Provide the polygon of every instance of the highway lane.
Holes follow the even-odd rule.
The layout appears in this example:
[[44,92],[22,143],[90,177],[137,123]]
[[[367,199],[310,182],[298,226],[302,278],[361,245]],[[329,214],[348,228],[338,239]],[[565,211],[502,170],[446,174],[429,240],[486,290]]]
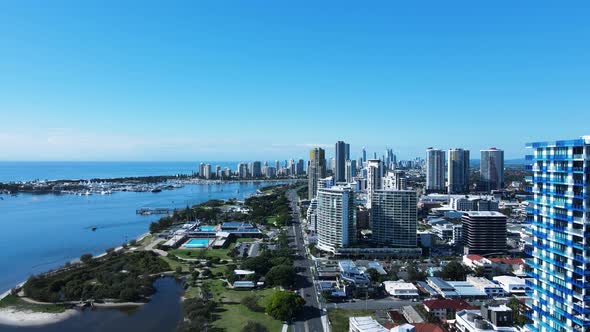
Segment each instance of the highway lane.
[[320,305],[314,285],[311,270],[313,263],[306,255],[305,245],[304,241],[297,195],[293,189],[286,193],[291,206],[293,221],[292,225],[288,227],[288,235],[290,240],[290,244],[294,249],[296,253],[296,258],[294,264],[297,274],[295,288],[305,300],[306,304],[303,311],[292,321],[291,328],[293,332],[322,332],[324,331],[321,319],[321,312]]

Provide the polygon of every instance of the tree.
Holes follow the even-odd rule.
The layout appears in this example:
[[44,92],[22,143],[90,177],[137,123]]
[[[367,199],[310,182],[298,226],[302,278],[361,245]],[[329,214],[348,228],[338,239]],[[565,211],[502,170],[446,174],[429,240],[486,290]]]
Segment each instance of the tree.
[[515,324],[522,327],[523,326],[528,323],[527,318],[523,313],[523,303],[519,301],[516,297],[511,297],[507,304],[508,307],[512,309],[513,315],[513,319]]
[[443,279],[452,280],[465,280],[467,275],[472,271],[459,262],[457,261],[451,261],[442,268],[440,275]]
[[303,307],[305,303],[305,300],[296,294],[292,292],[286,291],[276,291],[270,298],[267,303],[266,308],[266,313],[270,316],[278,320],[284,321],[292,319]]
[[407,269],[408,279],[409,282],[422,281],[426,280],[427,275],[426,273],[417,269],[415,265],[410,265]]
[[80,256],[80,261],[83,263],[88,263],[92,260],[93,256],[91,254],[87,253],[88,254],[82,254],[84,255]]
[[263,325],[257,322],[253,321],[248,321],[245,326],[241,329],[241,332],[268,332],[268,329]]
[[259,305],[258,302],[258,296],[254,295],[250,295],[245,297],[240,301],[241,304],[245,306],[252,311],[256,312],[260,312],[264,311],[264,308]]
[[295,272],[293,267],[288,265],[279,265],[271,268],[266,275],[266,281],[268,285],[275,286],[281,286],[285,288],[289,288],[294,284],[295,280]]
[[379,273],[376,269],[372,268],[370,268],[366,270],[366,275],[367,273],[369,277],[372,282],[379,282],[380,278],[380,274]]
[[241,266],[242,268],[243,269],[255,271],[257,273],[262,275],[266,274],[269,270],[271,266],[270,265],[267,258],[263,256],[258,256],[256,257],[250,257],[244,260]]

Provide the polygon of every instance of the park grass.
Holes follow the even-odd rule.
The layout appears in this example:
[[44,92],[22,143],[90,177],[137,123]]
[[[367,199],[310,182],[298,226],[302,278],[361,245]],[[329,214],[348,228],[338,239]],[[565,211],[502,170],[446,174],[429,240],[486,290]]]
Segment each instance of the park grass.
[[65,311],[66,307],[60,304],[34,304],[26,302],[16,296],[12,295],[8,295],[0,301],[0,308],[14,308],[18,310],[48,313],[61,313]]
[[328,317],[331,323],[333,332],[349,332],[349,317],[360,316],[371,316],[375,312],[368,310],[349,310],[337,309],[333,309],[328,311]]
[[188,264],[184,263],[171,259],[168,257],[163,256],[159,258],[168,263],[172,271],[175,271],[178,266],[180,266],[182,270],[182,272],[189,272]]
[[282,322],[274,319],[263,312],[253,312],[240,303],[243,298],[250,295],[254,295],[259,296],[259,303],[261,307],[265,307],[266,301],[275,291],[274,289],[250,290],[237,290],[227,289],[221,280],[208,280],[204,282],[209,286],[209,290],[213,296],[214,300],[220,304],[217,314],[219,315],[213,324],[215,327],[228,332],[239,331],[250,320],[258,322],[267,327],[269,331],[279,331],[282,327]]

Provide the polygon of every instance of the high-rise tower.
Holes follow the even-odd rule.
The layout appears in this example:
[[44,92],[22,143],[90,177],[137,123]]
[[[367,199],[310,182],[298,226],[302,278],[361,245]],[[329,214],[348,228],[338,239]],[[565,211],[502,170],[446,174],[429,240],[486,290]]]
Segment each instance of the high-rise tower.
[[315,148],[310,151],[310,160],[308,170],[308,198],[311,199],[315,197],[317,193],[318,184],[318,180],[326,176],[326,167],[325,150],[321,148]]
[[426,165],[427,166],[426,173],[426,190],[429,192],[443,192],[445,188],[445,152],[442,150],[431,148],[427,148]]
[[489,148],[491,149],[481,150],[480,171],[480,189],[484,191],[501,190],[504,186],[504,151],[496,148]]
[[533,151],[525,158],[532,164],[526,167],[533,175],[527,179],[532,183],[527,189],[533,196],[527,209],[527,218],[531,225],[532,244],[524,250],[533,257],[526,260],[526,272],[530,278],[527,283],[533,290],[528,294],[532,297],[531,310],[528,314],[534,323],[527,325],[528,331],[590,331],[590,205],[590,135],[579,139],[530,143],[525,146]]
[[448,149],[448,194],[460,194],[469,192],[469,165],[470,161],[469,154],[469,150],[466,150],[458,148]]

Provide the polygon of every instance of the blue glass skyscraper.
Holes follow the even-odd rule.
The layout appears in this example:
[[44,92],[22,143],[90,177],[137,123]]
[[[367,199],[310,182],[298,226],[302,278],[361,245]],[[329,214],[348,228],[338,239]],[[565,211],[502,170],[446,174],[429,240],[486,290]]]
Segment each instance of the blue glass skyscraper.
[[530,184],[527,188],[532,198],[527,211],[532,241],[525,251],[533,257],[527,260],[527,274],[532,278],[526,282],[532,288],[530,310],[527,314],[533,322],[527,326],[530,331],[590,331],[590,207],[589,203],[590,157],[590,135],[580,139],[530,143],[525,146],[533,151],[525,158],[531,163],[526,167],[533,175],[526,178]]

